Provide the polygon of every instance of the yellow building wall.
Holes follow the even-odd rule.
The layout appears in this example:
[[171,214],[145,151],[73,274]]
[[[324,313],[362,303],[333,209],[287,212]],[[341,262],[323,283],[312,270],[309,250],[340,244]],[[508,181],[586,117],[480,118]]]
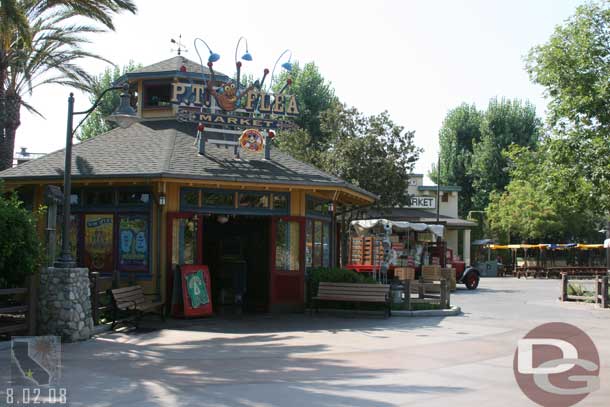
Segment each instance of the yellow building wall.
[[297,191],[292,191],[290,198],[290,216],[305,216],[305,191],[299,190]]

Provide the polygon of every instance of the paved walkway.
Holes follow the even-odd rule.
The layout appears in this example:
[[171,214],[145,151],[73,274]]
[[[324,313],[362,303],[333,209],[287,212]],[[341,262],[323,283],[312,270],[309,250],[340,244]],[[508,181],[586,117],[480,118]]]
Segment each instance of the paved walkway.
[[[586,331],[597,345],[602,362],[602,388],[584,401],[582,406],[607,406],[610,399],[610,310],[598,310],[590,305],[562,305],[556,299],[559,293],[559,280],[520,280],[508,279],[483,279],[478,291],[458,290],[451,299],[465,312],[461,316],[441,318],[340,318],[328,316],[265,316],[168,322],[163,329],[139,334],[106,334],[88,342],[64,345],[63,353],[63,381],[68,387],[68,398],[73,406],[387,406],[401,405],[449,406],[524,406],[533,405],[520,391],[513,378],[512,360],[517,341],[532,328],[544,322],[563,321],[577,325]],[[2,351],[0,365],[6,360],[6,351]]]

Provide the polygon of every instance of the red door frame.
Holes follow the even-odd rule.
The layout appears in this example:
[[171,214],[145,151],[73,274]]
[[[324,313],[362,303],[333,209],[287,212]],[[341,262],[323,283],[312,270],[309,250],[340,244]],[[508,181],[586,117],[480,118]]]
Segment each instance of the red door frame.
[[[270,255],[269,292],[269,306],[271,311],[274,305],[293,305],[304,306],[305,278],[305,262],[306,218],[298,216],[272,216],[270,224],[271,229],[270,240]],[[276,229],[278,221],[295,222],[299,222],[299,270],[276,270],[275,266],[276,262],[276,240],[277,236]],[[297,279],[300,287],[298,296],[293,301],[277,300],[276,281],[278,276],[285,277],[289,277]]]
[[166,290],[166,307],[170,310],[172,298],[174,275],[174,271],[172,267],[172,260],[173,254],[172,250],[173,244],[173,237],[172,233],[173,229],[173,221],[176,219],[191,219],[197,216],[197,222],[198,232],[197,230],[196,260],[195,264],[202,264],[202,248],[203,226],[203,215],[193,212],[169,212],[167,215],[167,225],[166,251],[167,255]]

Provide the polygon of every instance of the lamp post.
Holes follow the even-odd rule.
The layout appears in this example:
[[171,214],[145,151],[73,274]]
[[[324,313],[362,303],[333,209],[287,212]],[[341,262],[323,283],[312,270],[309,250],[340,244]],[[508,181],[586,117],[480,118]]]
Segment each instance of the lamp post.
[[[70,243],[71,191],[71,172],[72,150],[72,139],[76,131],[87,118],[99,105],[104,95],[110,91],[122,90],[120,97],[120,104],[116,111],[107,118],[115,122],[122,128],[126,128],[139,120],[136,111],[130,106],[130,97],[128,83],[121,86],[117,86],[111,87],[103,91],[90,109],[78,112],[74,112],[74,96],[71,92],[68,101],[68,110],[66,140],[64,175],[63,202],[62,245],[60,257],[54,264],[56,268],[70,268],[76,265],[71,253]],[[73,125],[73,120],[75,115],[86,115],[74,129]]]
[[272,70],[270,82],[269,87],[270,91],[272,89],[274,74],[276,67],[279,62],[286,53],[289,53],[288,61],[285,62],[280,66],[284,69],[289,72],[291,72],[293,67],[291,62],[292,52],[291,50],[287,49],[280,54],[280,55],[276,61]]

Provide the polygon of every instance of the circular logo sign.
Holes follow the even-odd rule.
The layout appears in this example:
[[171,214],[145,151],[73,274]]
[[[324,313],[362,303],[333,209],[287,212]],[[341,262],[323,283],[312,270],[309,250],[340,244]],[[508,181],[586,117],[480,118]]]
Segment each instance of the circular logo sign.
[[257,152],[262,151],[263,147],[263,136],[258,130],[254,129],[246,129],[242,134],[239,139],[240,146],[245,149],[250,151]]
[[569,407],[581,401],[590,393],[599,389],[599,381],[600,363],[598,351],[590,337],[580,329],[572,325],[564,323],[548,323],[537,327],[529,332],[519,343],[514,355],[513,368],[516,380],[523,393],[530,399],[544,407]]

